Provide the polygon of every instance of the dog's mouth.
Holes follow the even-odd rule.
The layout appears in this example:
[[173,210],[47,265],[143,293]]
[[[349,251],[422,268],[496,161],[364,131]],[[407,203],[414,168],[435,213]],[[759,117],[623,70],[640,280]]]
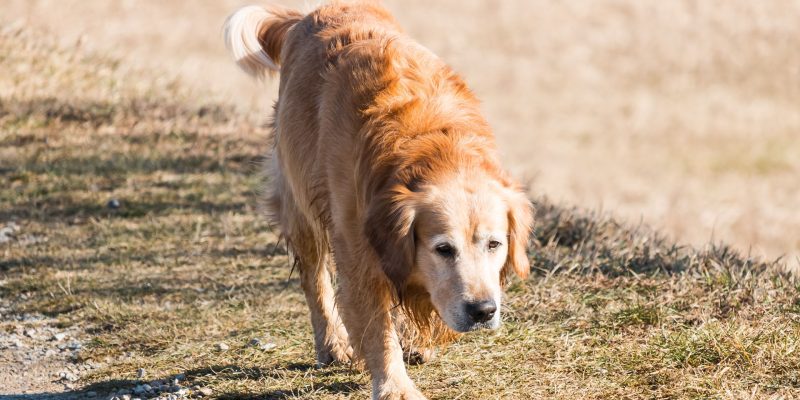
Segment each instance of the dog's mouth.
[[451,315],[451,318],[446,318],[445,323],[456,332],[463,333],[485,329],[492,330],[497,329],[501,324],[500,313],[498,309],[496,313],[491,319],[484,321],[475,321],[470,316],[465,314],[455,315]]
[[492,330],[496,329],[500,326],[499,321],[495,324],[493,321],[490,321],[486,322],[474,323],[469,329],[469,331],[473,331],[485,329]]
[[460,333],[464,333],[486,329],[491,330],[497,329],[500,325],[499,320],[496,322],[491,321],[474,323],[466,322],[461,323],[452,325],[448,324],[449,327],[455,331]]

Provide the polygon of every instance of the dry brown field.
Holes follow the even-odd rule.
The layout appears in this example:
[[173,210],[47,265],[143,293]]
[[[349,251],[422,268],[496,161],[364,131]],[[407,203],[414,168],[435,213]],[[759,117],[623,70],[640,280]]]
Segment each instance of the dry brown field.
[[[634,223],[641,220],[681,242],[702,246],[711,240],[732,243],[744,251],[772,258],[784,255],[795,265],[800,254],[800,43],[800,1],[640,1],[620,0],[578,1],[441,1],[385,1],[410,34],[458,69],[484,102],[487,115],[496,130],[507,165],[531,184],[531,192],[557,201],[605,211]],[[123,57],[124,63],[156,69],[162,75],[217,95],[257,118],[264,119],[276,90],[274,85],[254,85],[231,64],[220,40],[220,24],[229,11],[252,0],[191,1],[4,0],[0,19],[30,25],[70,43]],[[287,5],[310,10],[316,2],[284,1]]]

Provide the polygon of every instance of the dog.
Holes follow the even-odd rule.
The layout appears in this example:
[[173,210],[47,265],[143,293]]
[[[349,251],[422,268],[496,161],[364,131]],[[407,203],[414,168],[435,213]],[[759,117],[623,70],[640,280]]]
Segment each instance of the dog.
[[[268,209],[294,257],[311,316],[318,365],[356,360],[371,372],[373,399],[425,399],[407,375],[403,353],[427,356],[435,345],[445,343],[463,332],[500,326],[502,288],[513,273],[524,279],[530,268],[526,249],[533,223],[533,206],[521,188],[499,165],[492,131],[479,110],[479,102],[461,78],[439,58],[407,36],[387,10],[374,3],[333,3],[306,14],[276,6],[247,6],[231,14],[224,24],[225,43],[242,70],[259,79],[280,73],[279,95],[274,108],[272,157],[268,169]],[[335,274],[338,286],[335,290],[331,280]]]

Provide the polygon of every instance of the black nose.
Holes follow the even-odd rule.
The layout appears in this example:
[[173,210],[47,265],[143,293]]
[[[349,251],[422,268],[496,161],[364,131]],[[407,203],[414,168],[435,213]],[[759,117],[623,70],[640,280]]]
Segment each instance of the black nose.
[[465,307],[467,313],[470,317],[475,323],[480,323],[488,321],[492,319],[497,309],[495,302],[492,300],[487,300],[485,301],[481,301],[466,303]]

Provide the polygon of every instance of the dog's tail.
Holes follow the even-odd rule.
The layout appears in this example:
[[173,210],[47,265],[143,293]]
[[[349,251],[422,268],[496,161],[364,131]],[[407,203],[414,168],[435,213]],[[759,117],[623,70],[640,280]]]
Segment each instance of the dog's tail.
[[280,71],[281,51],[288,31],[305,16],[298,11],[275,6],[247,6],[238,10],[228,17],[224,25],[224,38],[226,46],[242,69],[251,76],[261,79],[267,75]]

